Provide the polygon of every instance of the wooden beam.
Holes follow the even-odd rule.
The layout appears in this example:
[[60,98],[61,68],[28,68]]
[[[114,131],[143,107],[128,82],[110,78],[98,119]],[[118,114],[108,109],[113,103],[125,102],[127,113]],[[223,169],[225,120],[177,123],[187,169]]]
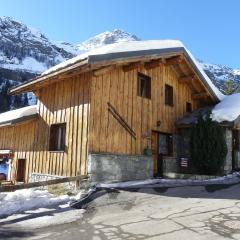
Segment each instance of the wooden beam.
[[144,66],[145,69],[147,70],[155,68],[160,66],[161,63],[162,65],[162,61],[159,59],[155,60],[153,60],[145,63]]
[[111,66],[104,67],[97,70],[93,71],[93,75],[96,77],[102,75],[103,75],[112,70],[115,68],[115,65],[109,65]]
[[139,67],[140,62],[133,62],[133,63],[126,65],[122,66],[123,71],[126,72],[133,70]]
[[190,76],[185,76],[181,77],[178,79],[179,83],[183,84],[186,83],[193,83],[191,82],[195,79],[195,75],[188,75]]
[[16,185],[11,185],[9,186],[5,185],[0,186],[0,192],[4,192],[13,191],[21,189],[25,189],[39,187],[51,185],[68,182],[76,181],[83,182],[81,181],[85,181],[89,178],[88,177],[87,175],[78,175],[80,176],[70,177],[66,177],[54,179],[49,180],[45,181],[33,182]]
[[183,57],[181,56],[178,56],[174,57],[166,59],[166,61],[165,65],[168,66],[180,64],[183,60]]
[[204,99],[210,96],[209,95],[209,94],[205,92],[201,92],[203,93],[196,93],[192,94],[192,99],[196,100],[199,99]]

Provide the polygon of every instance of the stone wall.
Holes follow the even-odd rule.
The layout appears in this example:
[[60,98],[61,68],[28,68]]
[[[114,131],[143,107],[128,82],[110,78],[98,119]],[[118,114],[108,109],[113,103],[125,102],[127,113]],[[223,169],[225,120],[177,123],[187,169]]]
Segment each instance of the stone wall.
[[163,159],[163,176],[165,176],[169,173],[177,173],[178,171],[178,162],[176,157],[164,156]]
[[153,160],[151,156],[137,155],[139,156],[116,154],[89,154],[88,165],[88,172],[91,182],[95,183],[96,182],[115,182],[135,180],[141,180],[151,178],[153,177]]
[[238,150],[234,150],[234,169],[236,170],[240,170],[240,151]]
[[225,158],[224,166],[223,170],[224,174],[230,173],[232,170],[232,150],[233,152],[232,145],[232,129],[227,128],[223,129],[225,130],[225,136],[227,147],[228,152],[227,153],[226,160]]

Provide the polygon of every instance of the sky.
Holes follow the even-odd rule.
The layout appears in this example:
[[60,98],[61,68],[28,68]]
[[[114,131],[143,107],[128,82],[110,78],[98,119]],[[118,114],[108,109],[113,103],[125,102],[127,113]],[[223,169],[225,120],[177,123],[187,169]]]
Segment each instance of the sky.
[[41,30],[46,36],[52,40],[59,40],[74,43],[79,43],[95,35],[105,31],[119,28],[134,34],[143,40],[156,39],[176,39],[181,40],[194,56],[205,61],[215,63],[222,64],[236,68],[240,68],[239,56],[240,52],[240,0],[84,0],[0,0],[0,16],[10,16],[30,26]]

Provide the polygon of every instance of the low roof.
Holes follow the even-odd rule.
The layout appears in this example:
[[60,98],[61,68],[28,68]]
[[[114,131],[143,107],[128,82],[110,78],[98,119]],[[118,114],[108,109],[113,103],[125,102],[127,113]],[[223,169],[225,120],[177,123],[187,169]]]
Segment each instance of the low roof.
[[205,117],[210,114],[211,114],[212,110],[215,107],[213,106],[209,106],[207,107],[201,108],[194,111],[177,120],[176,123],[177,127],[181,128],[188,127],[197,123],[198,119],[198,118],[200,115],[204,117]]
[[158,56],[163,56],[167,54],[173,53],[178,54],[184,54],[189,62],[211,94],[218,100],[224,99],[224,96],[214,85],[210,79],[205,73],[197,61],[182,43],[182,42],[175,40],[150,40],[148,41],[140,41],[122,42],[103,46],[84,53],[78,56],[61,63],[55,66],[44,72],[38,77],[12,88],[10,91],[11,94],[15,94],[23,90],[27,85],[28,87],[45,80],[65,71],[69,70],[69,68],[73,69],[87,64],[92,65],[102,62],[104,63],[111,62],[115,62],[123,60],[123,59],[128,60],[149,56],[155,57]]
[[24,107],[22,108],[10,111],[0,114],[0,127],[2,127],[14,125],[28,120],[37,118],[38,116],[38,110],[37,105],[33,105],[33,106]]
[[220,102],[214,106],[211,106],[203,108],[198,109],[190,114],[189,114],[178,120],[177,119],[176,125],[181,128],[182,127],[187,127],[191,125],[196,124],[198,119],[199,115],[205,116],[209,114],[213,121],[219,122],[220,124],[238,127],[240,124],[240,93],[236,93],[238,94],[234,94],[227,96]]

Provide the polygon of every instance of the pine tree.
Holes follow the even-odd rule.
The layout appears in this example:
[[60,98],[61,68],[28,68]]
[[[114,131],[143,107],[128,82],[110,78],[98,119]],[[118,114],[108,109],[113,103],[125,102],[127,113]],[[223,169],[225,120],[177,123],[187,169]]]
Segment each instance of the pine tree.
[[2,86],[0,94],[0,113],[5,112],[10,110],[11,102],[11,97],[8,93],[8,91],[11,86],[11,85],[7,80],[6,82],[2,84]]
[[230,79],[228,81],[227,79],[224,83],[224,92],[226,95],[230,95],[234,93],[239,92],[240,89],[238,88],[240,87],[239,84],[234,81],[235,80]]
[[190,148],[191,156],[193,163],[197,170],[201,174],[215,174],[220,173],[225,159],[227,154],[227,147],[222,127],[217,123],[212,121],[210,117],[205,118],[204,120],[202,116],[200,116],[196,125],[192,127],[191,132],[191,139]]

